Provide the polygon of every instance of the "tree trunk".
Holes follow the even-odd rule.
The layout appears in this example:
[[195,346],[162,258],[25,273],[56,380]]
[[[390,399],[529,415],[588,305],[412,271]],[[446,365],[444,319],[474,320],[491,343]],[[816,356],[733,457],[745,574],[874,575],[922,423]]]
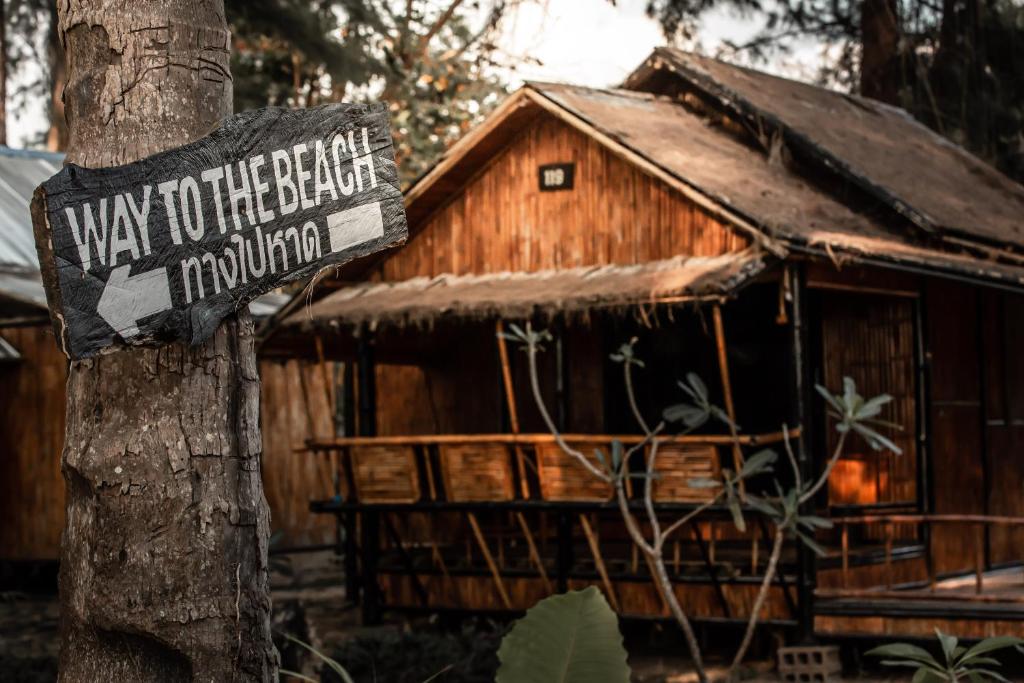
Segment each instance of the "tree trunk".
[[[61,681],[276,681],[277,655],[271,640],[267,553],[269,514],[260,479],[259,386],[250,319],[244,314],[227,320],[207,343],[192,349],[177,343],[156,349],[122,351],[71,364],[68,381],[66,441],[62,466],[67,489],[67,517],[61,557]],[[58,31],[66,53],[68,82],[64,97],[70,134],[68,160],[87,167],[120,164],[199,138],[231,111],[232,91],[229,68],[229,45],[222,0],[143,0],[115,3],[105,0],[61,0]]]
[[860,95],[891,104],[899,104],[899,92],[904,80],[900,60],[900,29],[897,17],[898,6],[895,0],[865,0],[861,6],[861,37],[862,53],[860,69]]
[[49,8],[50,22],[47,39],[47,56],[49,64],[50,86],[50,127],[47,137],[47,148],[51,151],[65,151],[68,143],[68,131],[64,110],[63,93],[66,77],[65,59],[63,47],[58,29],[58,21],[56,6]]

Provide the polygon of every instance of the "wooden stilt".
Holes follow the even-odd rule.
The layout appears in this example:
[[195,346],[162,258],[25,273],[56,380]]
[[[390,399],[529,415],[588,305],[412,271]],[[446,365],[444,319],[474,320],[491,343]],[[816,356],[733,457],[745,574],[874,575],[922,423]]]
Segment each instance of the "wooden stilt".
[[[730,421],[730,435],[736,437],[736,418],[727,355],[727,348],[721,309],[721,304],[715,303],[713,309],[713,316],[719,367],[726,413]],[[738,442],[733,441],[733,453],[737,468],[743,465],[744,460],[742,452]],[[740,480],[740,487],[741,493],[745,493],[744,481]]]
[[676,539],[673,543],[673,559],[674,571],[677,576],[680,572],[681,554],[681,543]]
[[491,572],[498,592],[506,609],[512,610],[512,604],[506,589],[499,570],[490,551],[476,517],[474,513],[468,511],[467,516],[480,549]]
[[586,537],[598,572],[606,591],[609,603],[616,612],[620,611],[619,603],[613,585],[610,580],[602,555],[601,555],[597,538],[586,515],[580,514],[580,520],[582,528]]
[[[510,364],[504,330],[503,320],[499,319],[496,323],[496,334],[502,371],[502,375],[509,415],[510,426],[514,436],[519,434],[519,423],[514,388],[512,380]],[[525,458],[521,446],[514,444],[517,467],[519,471],[521,494],[523,499],[529,498],[529,489],[525,464]]]
[[517,521],[523,533],[527,543],[530,558],[537,570],[545,587],[545,591],[549,594],[553,593],[554,589],[547,574],[533,537],[522,512],[516,510],[515,514]]

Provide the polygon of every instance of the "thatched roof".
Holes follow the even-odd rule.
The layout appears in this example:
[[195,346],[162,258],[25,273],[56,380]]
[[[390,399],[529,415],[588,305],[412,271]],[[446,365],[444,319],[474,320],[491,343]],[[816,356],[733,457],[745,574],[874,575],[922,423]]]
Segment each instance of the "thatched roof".
[[872,100],[782,78],[671,48],[658,48],[625,82],[624,87],[668,94],[692,91],[706,96],[738,118],[763,130],[781,130],[788,146],[820,161],[829,169],[874,196],[928,233],[957,235],[993,243],[1024,247],[1024,188],[968,152],[913,119],[906,111]]
[[505,272],[476,275],[423,277],[397,282],[368,282],[344,288],[293,314],[283,322],[286,327],[321,327],[362,324],[400,326],[431,322],[443,316],[478,318],[498,317],[525,318],[535,314],[578,313],[593,309],[624,307],[648,303],[677,303],[725,297],[765,269],[767,260],[758,249],[713,257],[682,257],[636,265],[619,266],[613,265],[529,272]]

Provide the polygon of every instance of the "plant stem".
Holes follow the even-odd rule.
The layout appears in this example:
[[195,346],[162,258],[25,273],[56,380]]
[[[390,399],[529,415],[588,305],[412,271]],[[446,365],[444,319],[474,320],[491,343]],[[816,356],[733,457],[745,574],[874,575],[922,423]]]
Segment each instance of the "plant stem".
[[772,549],[768,564],[756,598],[750,614],[744,636],[731,664],[729,672],[729,680],[738,680],[738,669],[744,658],[752,640],[756,626],[760,618],[760,613],[767,598],[771,585],[774,581],[785,538],[785,525],[781,524],[777,526]]

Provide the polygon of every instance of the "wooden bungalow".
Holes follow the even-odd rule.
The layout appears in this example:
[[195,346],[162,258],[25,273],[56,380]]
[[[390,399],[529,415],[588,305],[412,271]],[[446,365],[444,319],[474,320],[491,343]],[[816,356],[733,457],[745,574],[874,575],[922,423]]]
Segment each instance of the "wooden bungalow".
[[[886,418],[903,426],[894,438],[904,454],[874,451],[855,439],[814,506],[836,526],[817,535],[829,554],[820,559],[795,544],[787,548],[764,618],[824,635],[929,634],[934,626],[966,636],[1024,632],[1024,362],[1015,351],[1024,340],[1024,189],[893,107],[667,49],[659,49],[617,90],[537,83],[524,85],[407,192],[410,239],[404,248],[348,265],[296,299],[268,327],[263,356],[345,362],[343,389],[328,397],[348,428],[342,438],[309,438],[300,456],[329,466],[336,496],[311,503],[314,510],[337,516],[345,529],[349,591],[371,621],[384,609],[518,611],[555,590],[596,583],[624,616],[661,618],[665,609],[604,490],[555,449],[530,394],[523,355],[495,334],[500,325],[530,321],[554,334],[541,366],[544,396],[567,439],[588,449],[638,438],[610,352],[634,336],[646,367],[637,373],[641,412],[653,418],[680,397],[674,380],[694,370],[743,428],[744,450],[778,442],[784,423],[791,427],[806,476],[820,471],[836,436],[812,385],[838,386],[851,375],[864,395],[893,394]],[[731,622],[746,618],[765,565],[767,525],[756,523],[740,534],[719,510],[679,535],[668,552],[680,601],[698,620]],[[661,463],[666,484],[657,504],[666,515],[693,508],[701,494],[687,486],[691,472],[712,473],[736,457],[724,432],[706,428]]]

